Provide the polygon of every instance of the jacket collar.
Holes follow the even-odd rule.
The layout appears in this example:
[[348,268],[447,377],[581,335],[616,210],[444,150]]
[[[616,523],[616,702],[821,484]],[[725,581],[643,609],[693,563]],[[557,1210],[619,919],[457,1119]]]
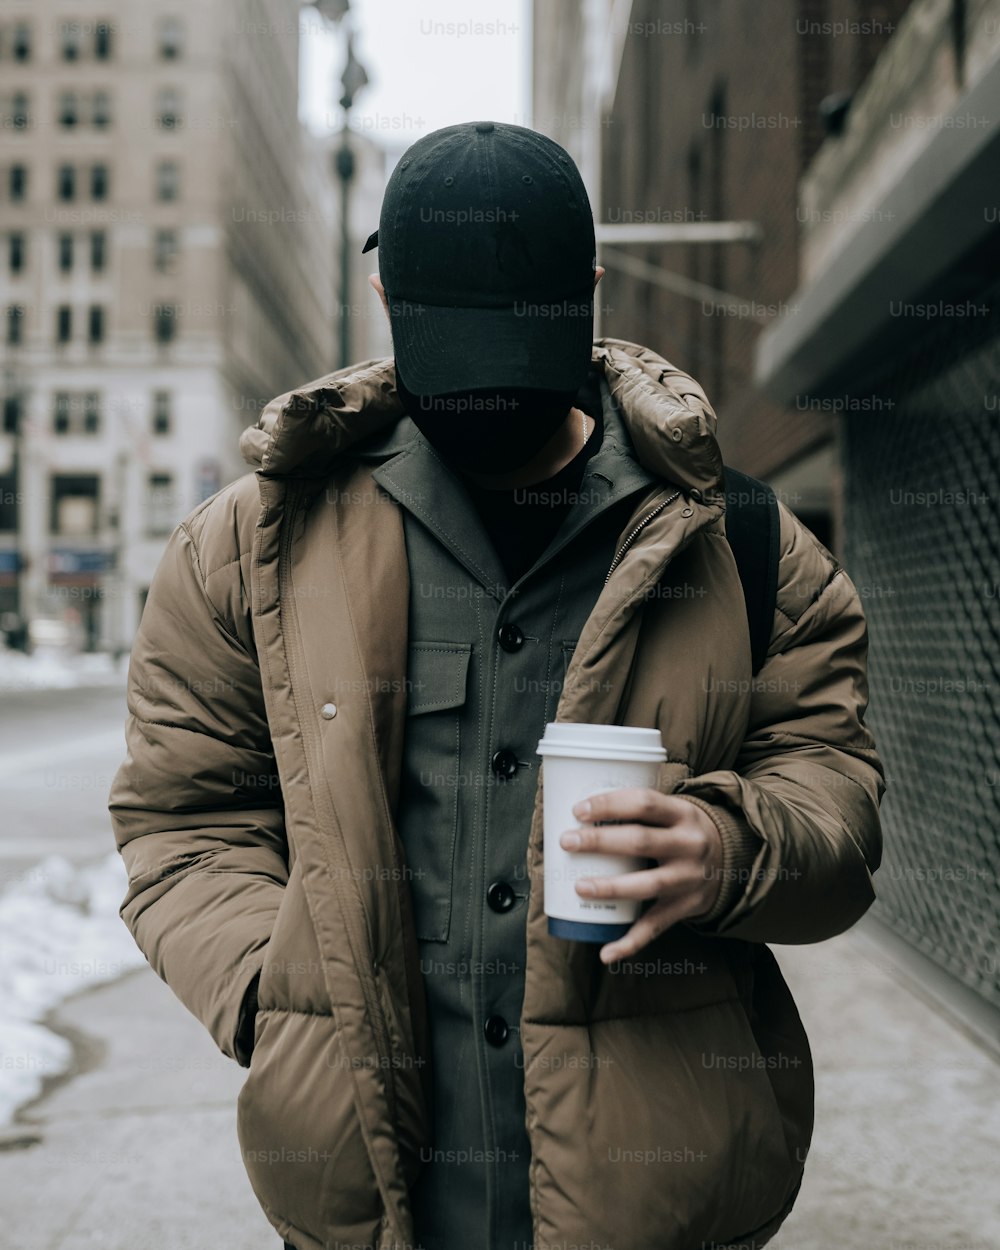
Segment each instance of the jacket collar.
[[[404,416],[395,424],[354,446],[352,459],[373,463],[372,478],[426,526],[490,595],[503,598],[508,579],[477,510],[462,485],[409,418]],[[585,506],[569,510],[547,550],[548,560],[602,513],[621,500],[640,491],[659,488],[663,483],[636,460],[621,416],[602,371],[599,388],[603,415],[603,435],[600,446],[587,461],[577,489],[586,501]],[[546,482],[526,489],[546,490]],[[447,479],[455,488],[442,489]],[[433,498],[433,508],[423,504]]]
[[[257,423],[247,428],[239,441],[242,456],[261,476],[313,478],[327,476],[347,452],[381,458],[403,450],[419,433],[404,413],[395,389],[395,367],[392,358],[367,361],[325,376],[273,399],[264,409]],[[656,478],[664,478],[699,497],[721,490],[722,458],[716,436],[717,419],[701,387],[690,377],[648,349],[622,340],[606,338],[595,341],[592,358],[603,365],[605,378],[632,445],[634,459]]]

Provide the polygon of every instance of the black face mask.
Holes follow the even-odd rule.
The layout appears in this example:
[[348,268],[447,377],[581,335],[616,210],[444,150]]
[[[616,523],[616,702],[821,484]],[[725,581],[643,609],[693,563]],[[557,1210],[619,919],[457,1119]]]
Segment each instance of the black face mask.
[[434,396],[418,396],[409,391],[397,373],[397,391],[406,413],[442,458],[454,469],[477,473],[499,473],[514,470],[528,463],[563,424],[576,397],[576,392],[560,392],[527,388],[494,388],[470,390]]

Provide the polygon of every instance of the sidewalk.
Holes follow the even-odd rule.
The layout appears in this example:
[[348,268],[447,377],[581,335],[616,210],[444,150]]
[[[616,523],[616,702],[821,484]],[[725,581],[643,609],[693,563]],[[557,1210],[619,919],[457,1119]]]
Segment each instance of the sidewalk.
[[792,1214],[769,1246],[777,1250],[998,1250],[1000,1246],[1000,1205],[996,1168],[1000,1155],[1000,1064],[949,1020],[907,988],[890,958],[862,925],[833,940],[813,946],[771,947],[793,992],[810,1040],[816,1073],[816,1123],[803,1186]]
[[[816,1133],[797,1207],[771,1245],[777,1250],[995,1250],[1000,1244],[996,1167],[1000,1152],[1000,1065],[948,1021],[898,982],[892,963],[861,930],[816,946],[775,948],[810,1034],[817,1071]],[[145,969],[67,1002],[57,1018],[83,1045],[83,1069],[26,1112],[22,1135],[38,1134],[41,1143],[0,1154],[0,1184],[6,1197],[2,1245],[13,1250],[281,1250],[244,1177],[235,1134],[235,1100],[245,1072],[219,1054],[205,1032],[150,971]]]
[[67,1002],[55,1016],[82,1050],[84,1071],[71,1077],[23,1114],[18,1135],[39,1134],[40,1144],[0,1154],[0,1188],[4,1195],[0,1246],[10,1250],[281,1250],[281,1241],[260,1210],[243,1169],[236,1136],[235,1101],[246,1072],[218,1052],[210,1037],[150,969],[146,967]]

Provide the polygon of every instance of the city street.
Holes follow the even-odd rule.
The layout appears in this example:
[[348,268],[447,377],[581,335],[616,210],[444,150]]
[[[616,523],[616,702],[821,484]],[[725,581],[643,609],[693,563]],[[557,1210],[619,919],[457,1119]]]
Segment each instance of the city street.
[[[523,0],[479,12],[462,0],[184,0],[172,5],[15,0],[0,20],[0,1250],[282,1250],[243,1164],[274,1215],[321,1250],[363,1250],[367,1186],[394,1240],[412,1194],[415,1240],[467,1250],[753,1250],[795,1194],[773,1250],[1000,1250],[1000,739],[996,732],[1000,463],[1000,1]],[[704,956],[618,967],[545,937],[545,912],[593,942],[638,907],[648,934],[679,923],[646,953]],[[430,1090],[429,1140],[404,1183],[377,1150]],[[815,1099],[794,1010],[749,946],[771,937],[810,1043]],[[547,834],[529,883],[525,847],[545,755]],[[648,869],[625,882],[579,884],[617,854]],[[426,981],[430,1052],[406,1024]],[[538,1076],[522,1109],[520,1021]],[[653,797],[612,796],[662,767]],[[126,747],[131,662],[141,720]],[[399,938],[400,889],[420,953]],[[213,1039],[244,1055],[256,1036],[251,1078]],[[249,966],[270,930],[261,978]]]
[[0,790],[3,794],[4,819],[0,827],[0,889],[21,875],[45,855],[56,854],[78,864],[115,848],[105,804],[113,775],[124,756],[125,695],[123,685],[3,693],[0,720]]
[[[20,1115],[0,1156],[0,1183],[6,1196],[4,1241],[13,1250],[267,1250],[280,1244],[257,1206],[242,1167],[235,1132],[235,1102],[244,1073],[217,1052],[206,1032],[147,967],[71,997],[46,1022],[73,1043],[73,1067]],[[1000,1065],[911,989],[863,923],[847,935],[812,947],[775,947],[809,1032],[817,1069],[817,1126],[797,1207],[773,1243],[777,1250],[993,1250],[1000,1242],[994,1180],[1000,1133],[994,1110],[1000,1090]],[[80,865],[105,854],[112,841],[105,805],[107,788],[121,753],[122,691],[83,689],[25,694],[8,699],[0,726],[7,821],[2,846],[7,872],[25,873],[40,856],[55,851]]]

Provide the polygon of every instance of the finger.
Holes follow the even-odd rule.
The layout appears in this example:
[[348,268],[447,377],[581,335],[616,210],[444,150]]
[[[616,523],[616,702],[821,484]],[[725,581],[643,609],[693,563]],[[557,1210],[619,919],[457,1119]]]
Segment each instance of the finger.
[[576,890],[581,896],[589,898],[620,898],[643,899],[668,897],[673,899],[684,893],[697,891],[700,898],[704,891],[704,884],[695,872],[688,870],[678,871],[657,866],[651,869],[607,876],[578,878],[575,883]]
[[690,804],[675,796],[663,794],[653,788],[637,787],[625,787],[588,796],[575,805],[572,810],[577,819],[591,823],[598,821],[633,821],[638,823],[668,825],[678,822],[690,814]]
[[559,844],[564,850],[624,855],[662,860],[680,858],[697,857],[701,845],[700,834],[696,827],[686,828],[670,828],[658,825],[630,824],[595,826],[587,824],[564,832],[560,837]]
[[623,937],[601,947],[599,954],[601,961],[606,964],[631,957],[646,946],[667,929],[688,915],[689,905],[686,901],[663,901],[650,908],[638,918]]

